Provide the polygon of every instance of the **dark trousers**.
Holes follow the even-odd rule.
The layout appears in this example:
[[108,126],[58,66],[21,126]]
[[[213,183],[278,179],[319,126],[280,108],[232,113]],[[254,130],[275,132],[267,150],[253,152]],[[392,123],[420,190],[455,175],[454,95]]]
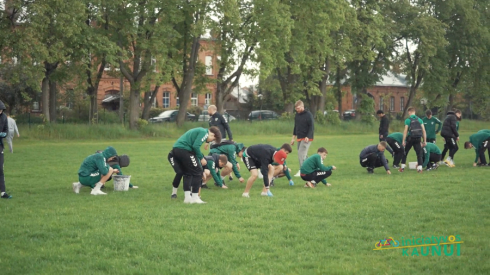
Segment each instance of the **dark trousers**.
[[203,170],[201,166],[200,162],[197,158],[194,152],[193,152],[178,148],[173,148],[168,155],[168,159],[174,170],[176,174],[173,181],[173,185],[176,189],[179,185],[180,181],[183,177],[184,186],[184,191],[191,191],[191,186],[193,192],[196,194],[201,186]]
[[436,139],[434,138],[427,138],[427,143],[431,143],[435,144],[436,143]]
[[443,151],[442,152],[442,159],[444,159],[447,152],[449,151],[449,157],[451,157],[451,159],[455,159],[454,158],[455,153],[459,150],[459,148],[455,138],[451,138],[451,137],[448,138],[444,137],[445,142]]
[[408,137],[406,142],[405,153],[405,154],[402,159],[402,164],[405,164],[408,153],[412,147],[414,148],[415,152],[416,152],[418,165],[421,166],[423,163],[423,151],[421,145],[421,138],[416,138]]
[[301,178],[305,181],[310,182],[314,184],[318,183],[330,176],[332,175],[332,171],[331,170],[329,171],[317,171],[309,174],[303,175],[301,175]]
[[385,139],[387,140],[386,141],[393,150],[394,154],[394,160],[393,164],[398,166],[400,163],[400,162],[405,154],[405,150],[404,146],[394,139],[389,137]]
[[372,153],[365,158],[361,158],[360,161],[361,166],[364,167],[372,169],[380,167],[383,167],[384,165],[381,160],[381,156],[380,158],[376,153]]
[[[378,135],[383,135],[383,138],[379,138],[380,143],[382,141],[387,141],[387,139],[388,133],[382,133],[384,134],[380,134]],[[391,146],[386,148],[386,149],[389,153],[393,155],[394,150],[393,148],[389,148],[392,146],[390,145]]]
[[[427,165],[427,168],[431,168],[433,164],[433,163],[437,163],[437,162],[441,161],[442,157],[441,159],[441,154],[431,153],[430,152],[429,161]],[[423,158],[424,160],[425,163],[425,154]]]
[[488,149],[489,162],[490,160],[490,139],[486,139],[482,144],[481,148],[479,149],[479,153],[480,163],[483,164],[487,164],[487,162],[485,156],[485,152],[488,148],[489,150]]
[[0,192],[5,192],[6,190],[5,182],[4,171],[4,156],[3,147],[0,143]]

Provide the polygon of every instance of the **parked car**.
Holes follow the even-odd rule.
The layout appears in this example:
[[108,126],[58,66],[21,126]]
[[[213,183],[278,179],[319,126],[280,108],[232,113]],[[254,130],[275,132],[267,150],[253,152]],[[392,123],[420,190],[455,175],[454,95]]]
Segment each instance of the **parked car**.
[[[198,121],[209,121],[209,116],[208,111],[204,110],[206,111],[202,111],[201,115],[199,115]],[[223,115],[224,118],[229,122],[230,122],[237,119],[236,118],[228,113],[226,111]]]
[[273,111],[269,110],[255,110],[251,112],[248,117],[248,120],[267,120],[278,119],[279,117],[277,113]]
[[[177,116],[179,111],[177,110],[170,110],[160,113],[157,117],[153,117],[149,119],[149,122],[152,123],[168,122],[172,122],[176,121]],[[196,121],[196,115],[195,115],[188,112],[187,111],[186,120],[191,121]]]
[[343,114],[343,119],[346,120],[350,120],[355,119],[356,114],[356,110],[354,109],[349,109],[351,110],[346,110]]
[[[337,110],[332,110],[332,112],[336,113],[338,116],[339,112],[338,110]],[[324,113],[325,117],[326,116],[328,112],[325,110]]]

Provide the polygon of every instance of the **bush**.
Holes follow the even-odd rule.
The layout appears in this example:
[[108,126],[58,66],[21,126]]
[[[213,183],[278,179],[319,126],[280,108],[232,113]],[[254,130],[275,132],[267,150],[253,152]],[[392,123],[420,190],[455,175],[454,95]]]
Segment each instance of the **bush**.
[[322,125],[325,125],[327,122],[326,118],[322,111],[318,110],[315,115],[315,123]]
[[148,121],[143,119],[138,119],[138,129],[140,129],[144,128],[148,125]]
[[339,118],[339,113],[332,110],[328,110],[327,112],[326,119],[327,123],[334,125],[340,125],[341,123],[340,116]]
[[201,107],[197,106],[193,106],[189,108],[188,107],[187,112],[188,112],[192,114],[196,115],[197,119],[202,112],[203,110]]
[[375,107],[374,109],[375,104],[374,99],[365,94],[358,94],[361,98],[361,103],[358,109],[357,110],[358,112],[361,116],[361,121],[364,123],[371,125],[376,121],[376,117],[374,116],[375,112]]
[[292,115],[291,114],[287,112],[283,112],[279,118],[279,120],[284,121],[292,121],[294,119]]

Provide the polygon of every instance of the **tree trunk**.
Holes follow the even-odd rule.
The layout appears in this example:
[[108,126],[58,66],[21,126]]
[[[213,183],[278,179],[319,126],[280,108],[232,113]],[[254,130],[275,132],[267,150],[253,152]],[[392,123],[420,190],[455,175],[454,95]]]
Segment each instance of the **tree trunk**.
[[341,81],[340,68],[337,68],[336,79],[336,90],[335,90],[338,107],[339,115],[341,119],[343,115],[342,102],[342,98]]
[[50,115],[50,122],[56,122],[57,115],[56,108],[57,102],[56,98],[57,94],[57,84],[55,81],[51,80],[49,82],[49,101],[50,99],[49,105],[50,111],[49,109]]
[[454,104],[454,95],[452,94],[450,94],[448,100],[448,104],[446,108],[446,113],[453,110]]
[[192,92],[192,88],[195,72],[200,46],[200,37],[198,36],[193,38],[193,40],[188,65],[186,69],[184,69],[184,75],[181,87],[180,86],[179,99],[180,101],[179,112],[177,116],[176,123],[178,127],[182,126],[185,121],[186,117],[187,106]]
[[[224,105],[226,96],[225,92],[226,88],[224,83],[217,83],[216,102],[217,112],[221,114],[223,114],[224,109]],[[238,105],[239,103],[239,98],[238,100]]]
[[142,119],[147,120],[149,119],[149,115],[152,104],[157,94],[160,87],[159,85],[157,86],[156,86],[152,92],[145,92],[144,99],[144,107],[142,113]]
[[97,124],[98,122],[98,107],[97,92],[95,91],[96,92],[91,92],[91,94],[89,94],[90,100],[90,112],[89,116],[90,124]]
[[50,97],[49,88],[49,75],[45,75],[45,76],[42,81],[42,113],[46,122],[49,122],[50,120],[50,114],[49,109],[50,111],[49,101]]
[[138,124],[140,105],[140,96],[139,87],[136,87],[137,83],[132,83],[130,89],[129,115],[129,119],[130,129],[134,130],[138,129]]
[[322,95],[322,96],[319,97],[318,108],[322,113],[325,111],[325,101],[326,97],[327,89],[326,81],[321,81],[319,87],[320,91]]
[[410,89],[410,91],[408,99],[403,111],[402,118],[405,118],[407,114],[407,109],[411,106],[413,98],[415,97],[416,92],[417,88],[412,85]]

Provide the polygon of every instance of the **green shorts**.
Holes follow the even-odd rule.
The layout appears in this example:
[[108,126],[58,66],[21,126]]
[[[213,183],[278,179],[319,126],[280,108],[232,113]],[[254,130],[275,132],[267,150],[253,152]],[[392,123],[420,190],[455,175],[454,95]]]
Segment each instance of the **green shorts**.
[[82,185],[87,186],[91,186],[89,187],[94,188],[96,184],[100,181],[101,177],[100,172],[95,172],[97,173],[93,173],[89,176],[84,176],[86,177],[80,176],[79,177],[79,181]]

